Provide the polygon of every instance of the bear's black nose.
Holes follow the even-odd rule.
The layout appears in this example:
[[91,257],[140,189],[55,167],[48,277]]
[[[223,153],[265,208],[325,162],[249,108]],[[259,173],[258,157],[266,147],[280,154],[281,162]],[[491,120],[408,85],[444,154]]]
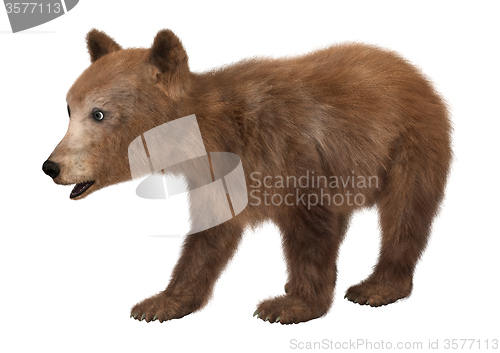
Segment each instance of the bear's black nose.
[[42,170],[43,170],[45,174],[49,175],[50,177],[54,179],[55,178],[59,175],[60,171],[59,165],[56,163],[49,160],[48,160],[43,163]]

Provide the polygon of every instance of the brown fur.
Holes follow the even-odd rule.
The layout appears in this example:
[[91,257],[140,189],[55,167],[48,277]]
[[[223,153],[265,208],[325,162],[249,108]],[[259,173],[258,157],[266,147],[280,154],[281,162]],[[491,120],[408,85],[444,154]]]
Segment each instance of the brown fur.
[[[128,143],[154,126],[195,113],[207,151],[233,152],[241,158],[249,190],[285,195],[298,192],[294,187],[270,188],[258,187],[251,174],[258,171],[262,176],[303,176],[309,173],[330,176],[377,176],[377,187],[340,186],[327,192],[362,194],[366,201],[364,206],[378,205],[382,235],[379,260],[372,273],[365,281],[348,289],[346,296],[351,301],[372,306],[389,304],[410,294],[415,266],[427,243],[432,222],[442,199],[451,158],[450,131],[447,109],[431,85],[416,68],[393,52],[362,44],[342,44],[294,58],[280,59],[252,59],[199,75],[189,71],[186,53],[179,40],[170,30],[159,31],[151,49],[123,49],[104,33],[94,30],[86,37],[92,64],[77,80],[68,92],[67,99],[73,119],[86,127],[85,147],[77,151],[71,147],[71,128],[49,159],[59,164],[62,171],[53,181],[66,184],[92,180],[96,183],[81,198],[105,186],[130,179],[127,152]],[[285,324],[302,322],[325,315],[331,305],[337,275],[336,258],[352,213],[359,207],[355,205],[319,205],[309,208],[302,205],[254,206],[251,198],[246,209],[230,221],[186,238],[181,256],[166,290],[136,305],[131,314],[138,319],[163,321],[181,317],[199,309],[208,301],[217,278],[235,251],[245,227],[272,220],[281,230],[288,271],[286,294],[260,303],[256,313],[260,318]],[[95,106],[107,112],[104,121],[85,121]],[[319,193],[317,188],[299,189],[300,194]]]

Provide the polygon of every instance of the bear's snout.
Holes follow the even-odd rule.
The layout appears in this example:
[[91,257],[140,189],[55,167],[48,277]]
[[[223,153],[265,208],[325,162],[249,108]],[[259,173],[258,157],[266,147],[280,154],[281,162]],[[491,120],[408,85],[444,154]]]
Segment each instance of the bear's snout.
[[45,174],[49,175],[52,179],[56,178],[59,174],[60,172],[60,168],[58,164],[58,163],[48,160],[47,160],[43,163],[42,170],[43,170]]

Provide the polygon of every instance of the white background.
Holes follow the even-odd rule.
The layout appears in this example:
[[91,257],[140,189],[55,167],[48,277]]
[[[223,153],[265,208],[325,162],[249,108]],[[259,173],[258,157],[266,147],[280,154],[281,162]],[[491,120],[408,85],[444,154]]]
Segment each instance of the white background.
[[[6,13],[0,8],[1,188],[0,289],[0,337],[3,352],[129,352],[136,351],[289,351],[294,347],[291,340],[304,343],[325,340],[337,342],[366,339],[373,343],[422,342],[424,348],[437,339],[442,349],[446,339],[499,339],[498,271],[499,267],[498,189],[499,67],[498,7],[496,2],[402,2],[308,1],[303,3],[259,1],[248,2],[114,1],[82,1],[66,15],[38,27],[12,35]],[[57,186],[41,170],[42,164],[65,133],[68,122],[65,99],[68,88],[89,63],[83,36],[93,27],[104,30],[125,47],[149,47],[157,30],[169,27],[181,38],[190,57],[191,70],[201,71],[255,55],[276,56],[299,54],[342,41],[363,41],[396,50],[418,66],[433,80],[450,105],[454,127],[454,162],[442,210],[434,224],[432,238],[415,274],[413,295],[408,299],[379,309],[356,305],[342,298],[347,288],[365,278],[376,261],[379,242],[376,210],[363,211],[356,216],[341,250],[336,298],[327,317],[296,325],[272,325],[251,317],[259,300],[282,293],[286,278],[278,231],[271,225],[246,234],[239,251],[218,282],[211,303],[201,311],[176,321],[145,323],[128,318],[133,304],[164,289],[177,259],[182,239],[156,236],[172,232],[169,223],[186,215],[167,212],[165,201],[140,200],[134,193],[137,181],[110,187],[79,201],[69,200],[70,187]]]

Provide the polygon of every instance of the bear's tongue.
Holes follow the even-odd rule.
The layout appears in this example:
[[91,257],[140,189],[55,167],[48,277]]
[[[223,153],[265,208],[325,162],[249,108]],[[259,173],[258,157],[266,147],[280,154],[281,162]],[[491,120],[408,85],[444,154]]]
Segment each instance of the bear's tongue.
[[93,185],[94,181],[90,181],[88,182],[80,183],[76,184],[72,191],[70,195],[70,198],[74,198],[81,195],[82,194],[91,186]]

